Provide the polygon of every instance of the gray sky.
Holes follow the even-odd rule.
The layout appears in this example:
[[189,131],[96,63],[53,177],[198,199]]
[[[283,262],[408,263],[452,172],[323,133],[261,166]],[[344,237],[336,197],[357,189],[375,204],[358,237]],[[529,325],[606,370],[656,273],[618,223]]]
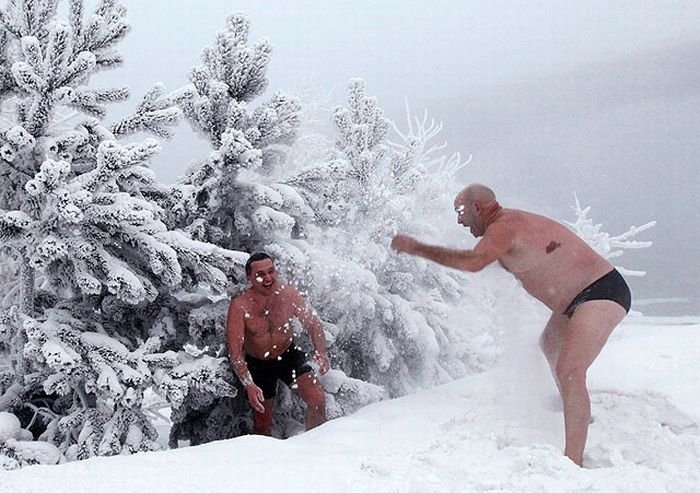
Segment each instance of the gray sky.
[[[270,91],[298,93],[309,86],[318,89],[319,97],[333,104],[343,104],[346,84],[351,77],[362,77],[389,117],[403,122],[405,100],[416,110],[428,109],[431,116],[443,121],[448,150],[474,156],[472,163],[463,171],[465,183],[478,180],[493,186],[505,206],[528,208],[571,221],[574,191],[584,205],[592,205],[592,217],[611,233],[622,233],[628,226],[658,220],[658,227],[639,238],[656,242],[652,249],[627,253],[617,262],[627,267],[649,270],[647,278],[631,280],[638,297],[692,297],[696,304],[677,305],[679,310],[700,310],[699,223],[690,210],[700,188],[700,138],[700,2],[631,0],[546,1],[484,0],[475,1],[275,0],[123,0],[133,30],[119,49],[127,61],[122,69],[100,76],[95,83],[129,85],[138,97],[154,82],[161,81],[171,90],[186,84],[187,70],[198,63],[202,47],[210,45],[229,14],[243,10],[251,21],[251,41],[267,36],[275,47],[269,71]],[[208,148],[183,125],[153,165],[161,180],[174,182],[189,161],[202,157]]]

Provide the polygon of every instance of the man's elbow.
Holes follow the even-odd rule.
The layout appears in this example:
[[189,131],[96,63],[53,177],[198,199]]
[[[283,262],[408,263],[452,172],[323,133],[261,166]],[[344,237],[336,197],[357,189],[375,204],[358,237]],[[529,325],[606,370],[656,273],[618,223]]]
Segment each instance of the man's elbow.
[[480,260],[482,259],[469,259],[462,263],[461,269],[468,272],[475,273],[480,271],[484,269],[490,263]]

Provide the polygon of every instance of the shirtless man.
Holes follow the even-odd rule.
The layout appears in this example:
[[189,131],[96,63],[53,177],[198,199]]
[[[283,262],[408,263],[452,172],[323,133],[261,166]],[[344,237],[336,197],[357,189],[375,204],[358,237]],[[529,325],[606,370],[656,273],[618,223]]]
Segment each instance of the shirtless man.
[[497,201],[493,191],[482,185],[475,184],[467,187],[457,195],[454,203],[458,224],[469,227],[473,236],[482,238],[472,250],[456,250],[425,244],[405,235],[396,235],[390,244],[394,250],[420,256],[443,265],[464,271],[475,272],[496,261],[518,279],[528,293],[542,302],[553,312],[540,338],[540,346],[552,370],[563,402],[566,440],[565,455],[581,467],[591,412],[586,379],[587,370],[599,353],[613,330],[630,310],[631,296],[625,280],[612,265],[566,227],[548,218],[524,211],[502,208]]
[[326,341],[321,323],[299,293],[292,287],[278,283],[276,270],[272,259],[266,253],[257,253],[250,256],[246,264],[246,276],[252,286],[236,296],[230,303],[227,320],[227,341],[233,368],[246,391],[248,400],[254,411],[254,433],[270,436],[277,382],[279,378],[297,392],[307,404],[306,425],[307,430],[325,422],[325,395],[317,380],[315,373],[306,360],[306,354],[294,344],[291,323],[295,316],[308,331],[315,349],[314,358],[322,375],[328,371],[329,363],[326,353]]

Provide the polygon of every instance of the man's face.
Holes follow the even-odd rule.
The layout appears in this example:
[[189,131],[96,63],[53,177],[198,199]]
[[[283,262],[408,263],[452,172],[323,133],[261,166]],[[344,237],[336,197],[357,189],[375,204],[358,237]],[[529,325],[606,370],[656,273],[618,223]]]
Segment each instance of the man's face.
[[475,203],[467,200],[460,196],[455,199],[454,205],[457,216],[457,223],[469,228],[471,233],[475,237],[482,236],[484,232],[480,225],[478,210]]
[[262,259],[262,260],[251,262],[251,273],[246,276],[256,292],[263,294],[271,294],[276,287],[277,283],[277,273],[273,261],[270,259]]

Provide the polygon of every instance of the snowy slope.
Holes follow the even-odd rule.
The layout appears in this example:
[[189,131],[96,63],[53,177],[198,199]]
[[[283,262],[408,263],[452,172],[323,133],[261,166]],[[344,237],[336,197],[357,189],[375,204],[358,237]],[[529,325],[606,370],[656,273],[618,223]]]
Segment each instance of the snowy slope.
[[57,466],[37,466],[0,474],[1,492],[186,492],[202,491],[357,492],[459,492],[482,491],[521,492],[700,492],[700,410],[696,405],[700,389],[700,318],[662,319],[631,317],[616,331],[590,373],[594,422],[590,428],[585,470],[576,467],[562,455],[563,433],[562,415],[553,385],[535,345],[537,334],[531,334],[532,343],[493,370],[399,399],[368,406],[352,416],[329,422],[321,427],[285,441],[253,436],[171,451],[90,460]]

